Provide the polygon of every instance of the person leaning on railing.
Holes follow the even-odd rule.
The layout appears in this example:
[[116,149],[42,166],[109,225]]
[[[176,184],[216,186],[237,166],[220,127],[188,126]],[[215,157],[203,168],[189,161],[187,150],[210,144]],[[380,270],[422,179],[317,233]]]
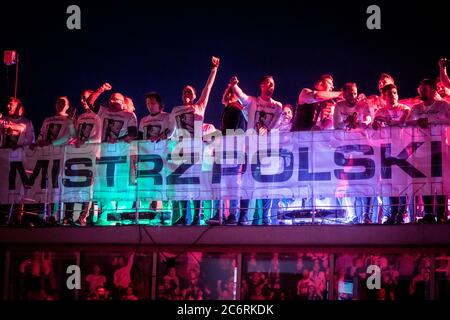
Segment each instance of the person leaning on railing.
[[[445,101],[441,100],[438,94],[435,80],[431,79],[423,79],[420,83],[419,88],[419,92],[422,102],[418,104],[414,105],[406,121],[406,125],[417,126],[423,129],[427,129],[431,125],[450,125],[450,105]],[[446,195],[426,195],[422,197],[424,204],[424,213],[423,222],[434,222],[436,218],[438,223],[443,223],[447,221],[446,210],[447,203],[446,200]]]

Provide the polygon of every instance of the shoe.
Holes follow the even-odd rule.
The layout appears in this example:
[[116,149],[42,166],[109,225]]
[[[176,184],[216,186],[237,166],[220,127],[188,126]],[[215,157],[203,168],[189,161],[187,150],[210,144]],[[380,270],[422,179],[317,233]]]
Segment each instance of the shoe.
[[372,222],[368,214],[365,214],[363,220],[363,224],[372,224]]
[[213,226],[220,225],[220,221],[218,219],[214,219],[212,218],[206,221],[207,226],[208,225]]
[[251,223],[247,221],[239,221],[238,224],[240,226],[247,226],[251,225]]
[[80,215],[80,216],[78,220],[80,226],[86,226],[87,224],[87,220],[88,216],[87,214],[84,214]]
[[78,219],[80,220],[75,221],[74,224],[76,226],[85,227],[87,225],[86,220]]

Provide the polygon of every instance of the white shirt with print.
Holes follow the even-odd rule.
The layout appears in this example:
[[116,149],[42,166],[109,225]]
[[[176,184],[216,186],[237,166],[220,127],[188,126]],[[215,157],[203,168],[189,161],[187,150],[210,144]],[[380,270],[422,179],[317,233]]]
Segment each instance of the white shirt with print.
[[45,119],[41,128],[38,140],[46,141],[51,143],[54,145],[61,145],[66,143],[70,138],[75,136],[74,123],[72,119],[67,116],[56,115]]
[[35,135],[33,125],[31,121],[23,117],[13,117],[7,116],[3,119],[0,119],[0,147],[22,146],[26,146],[34,143]]
[[348,117],[352,115],[356,112],[356,117],[359,122],[368,124],[371,115],[370,110],[367,104],[363,102],[358,102],[353,108],[348,102],[344,100],[337,103],[334,110],[333,121],[335,129],[345,129],[347,125],[346,121]]
[[[394,107],[396,108],[391,108],[385,107],[377,111],[376,115],[375,113],[375,118],[377,117],[381,117],[387,120],[388,121],[399,121],[404,115],[406,113],[410,111],[410,108],[407,106],[402,104],[398,104]],[[383,127],[387,125],[385,122],[380,123]]]
[[414,105],[408,118],[407,121],[417,120],[421,118],[428,118],[428,123],[433,124],[450,124],[450,105],[446,101],[442,100],[435,100],[431,105],[425,106],[423,102],[419,104]]
[[264,127],[270,130],[278,127],[280,119],[282,112],[282,104],[279,102],[271,98],[269,101],[264,100],[260,97],[247,96],[246,98],[241,100],[241,102],[244,106],[243,111],[244,116],[248,122],[248,128],[255,129],[258,133],[260,127]]
[[194,138],[194,134],[195,122],[202,123],[204,119],[204,115],[206,107],[206,105],[198,104],[194,104],[192,105],[187,105],[177,106],[172,109],[171,116],[171,120],[174,124],[176,129],[176,135],[177,137],[181,136],[180,130],[184,130],[189,132],[190,136]]
[[79,116],[76,121],[76,138],[87,143],[99,143],[101,140],[101,122],[100,118],[97,114],[92,111],[87,111]]
[[101,138],[101,142],[111,142],[124,137],[128,135],[128,127],[137,127],[137,119],[134,113],[122,110],[120,111],[113,111],[103,108],[99,114],[102,130]]
[[141,119],[139,126],[139,132],[142,132],[144,141],[153,138],[158,138],[163,132],[168,138],[172,135],[174,128],[173,129],[174,124],[171,121],[170,114],[165,112],[161,112],[156,115],[152,116],[150,114]]

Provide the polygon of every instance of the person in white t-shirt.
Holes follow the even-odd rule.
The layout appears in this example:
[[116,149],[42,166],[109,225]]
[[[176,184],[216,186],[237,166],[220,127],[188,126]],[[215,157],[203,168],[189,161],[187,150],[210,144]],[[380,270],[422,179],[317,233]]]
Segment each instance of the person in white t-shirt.
[[[90,89],[83,91],[80,99],[82,106],[84,112],[76,119],[75,124],[76,136],[68,142],[77,148],[87,143],[100,143],[101,137],[101,124],[99,116],[92,110],[88,103],[88,100],[91,94],[93,94],[94,90]],[[92,205],[92,200],[87,202],[82,203],[82,209],[80,213],[78,221],[74,222],[82,226],[86,226],[89,215],[89,212]],[[71,207],[73,211],[73,203],[67,203],[66,208],[70,211]],[[106,89],[111,89],[107,83]],[[73,216],[69,215],[70,220]]]
[[119,93],[113,93],[109,100],[109,108],[100,108],[99,115],[102,126],[102,131],[101,142],[114,143],[121,141],[129,143],[137,137],[137,119],[135,114],[126,110],[125,97]]
[[385,102],[385,106],[377,111],[374,117],[373,126],[375,130],[379,127],[392,126],[403,126],[407,117],[409,116],[410,108],[406,105],[399,103],[398,99],[399,99],[398,95],[397,86],[394,84],[389,84],[384,86],[382,90],[382,95]]
[[[406,105],[399,103],[399,99],[397,87],[396,85],[391,83],[386,85],[382,88],[382,97],[385,102],[385,106],[376,112],[372,126],[376,130],[381,127],[394,126],[398,126],[402,127],[405,123],[405,121],[409,114],[410,108]],[[403,223],[403,215],[406,211],[407,201],[408,200],[406,196],[399,197],[382,197],[382,207],[383,217],[381,222],[385,224]],[[412,216],[412,203],[409,206],[409,212],[411,218]],[[376,219],[372,218],[372,221],[378,221],[378,216],[375,212]]]
[[64,145],[68,143],[70,139],[75,136],[75,131],[73,119],[70,118],[67,112],[70,107],[68,98],[66,96],[62,96],[57,99],[55,106],[57,113],[55,116],[45,118],[36,144],[40,147],[51,145],[57,146],[58,145]]
[[[406,125],[418,126],[425,130],[430,125],[450,125],[450,106],[446,101],[441,100],[437,92],[436,83],[433,79],[423,79],[419,86],[420,99],[424,102],[414,105],[406,121]],[[430,217],[437,220],[438,223],[444,223],[447,219],[445,212],[447,203],[445,195],[436,195],[436,206],[433,205],[434,200],[432,195],[422,196],[424,204],[424,219]]]
[[[148,140],[152,142],[157,142],[168,139],[173,134],[174,126],[171,120],[170,113],[163,112],[164,106],[162,98],[158,92],[150,92],[145,95],[146,104],[149,114],[143,118],[141,120],[139,124],[139,140]],[[163,224],[171,218],[166,216],[166,212],[163,209],[168,207],[168,201],[162,201],[162,209],[159,213],[160,222]],[[158,212],[158,200],[154,200],[150,202],[150,209]]]
[[[45,118],[41,128],[39,136],[36,142],[37,147],[56,146],[60,146],[67,145],[74,138],[76,133],[73,118],[71,118],[68,112],[70,108],[69,99],[65,96],[60,96],[56,101],[55,106],[57,115]],[[55,210],[48,210],[52,213],[48,218],[48,222],[53,223],[57,221],[57,211],[55,207]],[[67,210],[65,214],[70,216],[73,210]],[[34,143],[29,148],[35,148]],[[66,219],[64,223],[69,223]],[[50,206],[53,207],[52,203]]]
[[174,129],[174,124],[171,120],[170,113],[163,112],[164,106],[163,100],[160,95],[156,92],[150,92],[145,95],[146,99],[146,106],[149,112],[149,114],[143,118],[141,120],[139,124],[139,138],[145,140],[149,140],[152,142],[156,142],[170,138],[173,133]]
[[440,98],[437,92],[436,82],[431,79],[423,79],[419,86],[419,91],[422,102],[418,104],[414,105],[406,121],[408,125],[418,126],[422,128],[428,128],[428,124],[439,124],[450,125],[450,117],[449,104]]
[[[255,130],[258,135],[265,135],[269,134],[271,130],[278,128],[282,112],[282,103],[271,98],[275,88],[275,83],[273,77],[268,74],[260,79],[260,95],[257,97],[249,96],[243,92],[241,88],[238,85],[239,81],[237,77],[233,76],[230,80],[230,84],[234,92],[243,106],[243,113],[248,122],[247,130],[251,129]],[[275,209],[278,205],[279,199],[262,199],[263,213],[262,220],[257,219],[252,222],[256,224],[259,222],[264,225],[269,225],[269,211],[272,205]],[[270,218],[276,223],[278,217],[274,216]]]
[[101,138],[101,124],[100,119],[96,113],[92,110],[87,101],[88,101],[89,96],[95,91],[91,90],[84,90],[81,97],[81,102],[84,112],[77,118],[75,123],[76,133],[76,138],[71,141],[71,145],[72,144],[78,147],[83,144],[88,143],[99,143]]
[[111,94],[111,95],[108,101],[108,106],[98,105],[97,100],[102,93],[106,91],[110,91],[113,87],[108,83],[104,83],[103,85],[92,93],[87,100],[87,105],[99,116],[101,125],[101,142],[115,143],[121,141],[130,142],[137,138],[137,120],[136,116],[132,110],[134,110],[134,106],[131,98],[125,96],[118,92]]
[[[101,94],[112,89],[112,87],[109,83],[105,83],[92,93],[87,100],[87,105],[95,112],[96,112],[100,120],[101,133],[100,138],[100,142],[105,143],[116,143],[121,141],[129,143],[135,139],[138,135],[137,128],[137,119],[135,113],[129,111],[130,104],[130,100],[126,100],[125,96],[120,93],[112,93],[106,106],[96,103]],[[117,212],[118,205],[118,201],[110,201],[102,204],[102,212],[98,220],[102,223],[106,223],[108,209]],[[126,101],[129,103],[127,107]]]
[[[109,99],[107,108],[101,107],[98,114],[99,115],[102,128],[101,142],[113,144],[120,142],[124,142],[129,143],[137,137],[137,119],[135,114],[126,110],[125,97],[120,93],[113,93]],[[121,205],[127,209],[131,209],[133,205],[133,201],[124,201]],[[113,212],[117,213],[117,209],[119,208],[119,202],[113,201],[111,203]],[[103,211],[98,219],[104,223],[108,216],[107,212]],[[103,205],[103,209],[109,208],[105,205]]]
[[386,73],[382,73],[378,81],[378,87],[379,95],[371,95],[367,98],[367,102],[369,105],[372,114],[375,114],[377,111],[385,106],[385,102],[382,93],[382,88],[386,85],[391,84],[395,84],[395,80],[394,79],[390,74]]
[[[185,137],[195,138],[197,137],[202,138],[202,125],[206,108],[211,90],[215,79],[220,62],[220,59],[216,57],[212,57],[212,65],[210,75],[199,99],[195,102],[196,96],[196,91],[192,86],[188,85],[183,88],[182,95],[182,99],[183,105],[174,107],[171,113],[171,122],[174,123],[176,138]],[[173,218],[177,216],[177,220],[173,222],[173,225],[186,225],[186,217],[188,205],[188,201],[185,200],[181,201],[173,201]],[[193,200],[194,210],[194,214],[191,225],[199,225],[200,223],[201,200]],[[195,128],[198,128],[199,132],[195,132]]]
[[[214,83],[220,61],[220,59],[216,57],[212,57],[212,68],[208,79],[199,99],[195,102],[196,96],[196,91],[194,87],[188,85],[183,88],[182,99],[183,104],[181,106],[177,106],[173,108],[171,113],[172,121],[175,125],[176,135],[178,137],[185,135],[192,137],[195,137],[194,132],[195,122],[201,122],[199,127],[201,131],[201,124],[203,121],[206,108],[211,90]],[[198,134],[201,139],[202,133],[198,132]]]
[[[333,119],[334,128],[337,129],[362,131],[370,124],[371,120],[369,107],[365,101],[358,101],[358,89],[356,83],[350,82],[344,84],[342,92],[344,100],[337,103],[334,110]],[[347,209],[347,220],[356,223],[369,223],[370,219],[370,208],[371,202],[376,200],[370,197],[345,197],[341,199],[336,198],[338,205],[343,204],[354,203],[355,207],[356,217],[354,216],[352,207]]]
[[356,83],[349,82],[344,84],[343,89],[343,94],[344,100],[337,103],[334,110],[333,121],[335,129],[356,130],[355,129],[361,130],[366,128],[371,123],[371,119],[369,107],[365,101],[358,101],[358,89]]
[[34,130],[32,122],[24,117],[24,108],[22,102],[16,98],[13,97],[9,98],[7,107],[8,115],[0,120],[0,148],[10,148],[15,149],[19,147],[29,146],[34,143],[35,137]]
[[270,130],[277,128],[282,112],[282,104],[272,98],[275,87],[275,83],[273,77],[269,75],[266,75],[260,81],[260,88],[261,92],[260,96],[256,97],[249,96],[243,92],[241,88],[238,86],[239,80],[235,76],[231,78],[230,83],[234,92],[243,106],[243,112],[248,122],[247,129],[253,129],[260,135],[264,135],[270,132]]

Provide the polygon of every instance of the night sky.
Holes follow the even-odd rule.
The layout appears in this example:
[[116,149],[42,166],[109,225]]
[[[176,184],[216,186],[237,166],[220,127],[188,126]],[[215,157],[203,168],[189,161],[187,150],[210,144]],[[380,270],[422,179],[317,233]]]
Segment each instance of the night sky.
[[[180,103],[182,86],[192,84],[200,93],[209,73],[211,55],[219,55],[221,62],[204,121],[218,124],[222,107],[219,101],[231,75],[238,75],[242,88],[249,94],[258,95],[258,79],[265,74],[273,74],[276,84],[274,98],[284,103],[294,104],[302,87],[312,87],[317,77],[324,73],[332,73],[337,88],[347,81],[358,82],[359,91],[368,94],[377,93],[377,81],[380,73],[387,72],[393,75],[399,88],[400,98],[413,97],[421,77],[438,77],[438,58],[450,56],[450,38],[449,15],[441,2],[425,1],[418,3],[409,1],[371,2],[361,1],[309,2],[291,1],[251,2],[244,5],[236,1],[219,2],[167,1],[158,4],[153,1],[73,1],[57,3],[49,1],[7,1],[0,3],[0,51],[16,49],[20,55],[19,98],[24,102],[28,118],[33,120],[36,131],[40,128],[43,118],[55,114],[54,102],[59,95],[67,95],[73,104],[79,106],[79,95],[83,89],[96,88],[106,81],[112,83],[113,89],[133,98],[139,120],[147,113],[143,96],[147,91],[159,91],[165,100],[167,112]],[[13,91],[14,67],[9,68],[9,84],[5,64],[0,65],[0,99],[3,113],[8,97]],[[66,25],[66,7],[71,4],[78,4],[81,9],[81,30],[67,30]],[[381,9],[381,30],[368,30],[366,26],[366,8],[371,4],[378,4]]]

